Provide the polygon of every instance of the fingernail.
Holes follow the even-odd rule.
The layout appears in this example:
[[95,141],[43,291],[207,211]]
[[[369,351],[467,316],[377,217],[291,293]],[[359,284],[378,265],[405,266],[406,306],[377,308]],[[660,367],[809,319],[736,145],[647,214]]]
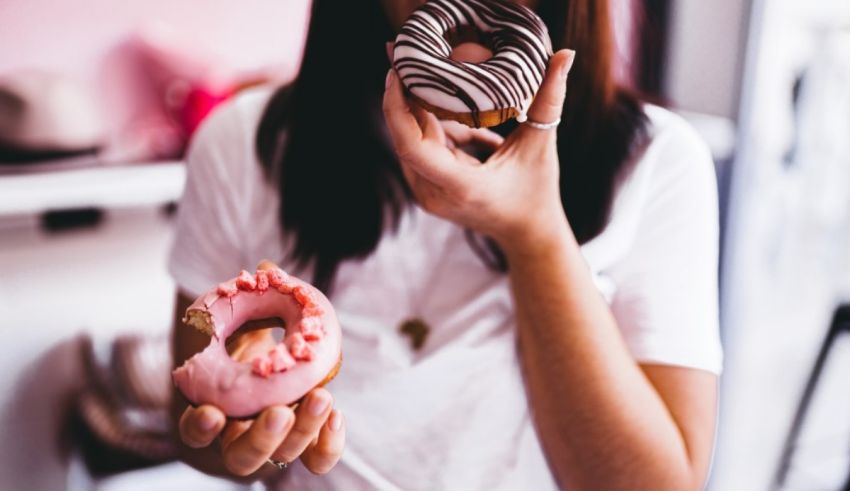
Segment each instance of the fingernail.
[[309,413],[313,416],[318,416],[324,413],[329,406],[330,402],[327,398],[317,395],[313,395],[309,403],[308,409]]
[[334,409],[330,417],[329,422],[329,426],[330,430],[336,432],[340,430],[342,426],[343,419],[340,410]]
[[391,68],[388,72],[386,77],[385,84],[385,89],[387,89],[390,87],[392,80],[393,73],[393,69]]
[[198,423],[199,426],[202,431],[207,432],[213,430],[217,423],[217,419],[212,414],[207,411],[203,411],[200,416]]
[[565,78],[567,77],[572,66],[575,60],[576,52],[572,50],[567,50],[570,54],[568,60],[562,67],[560,73],[561,78]]
[[267,416],[266,427],[268,431],[277,433],[282,431],[288,422],[290,417],[289,413],[282,408],[272,408]]

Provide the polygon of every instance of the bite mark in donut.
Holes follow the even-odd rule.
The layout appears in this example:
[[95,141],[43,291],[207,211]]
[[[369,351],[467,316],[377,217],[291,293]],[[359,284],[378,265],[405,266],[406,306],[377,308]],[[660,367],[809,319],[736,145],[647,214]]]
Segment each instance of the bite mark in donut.
[[[310,285],[278,269],[259,270],[253,275],[244,270],[235,278],[221,284],[200,297],[187,309],[183,322],[212,337],[209,345],[172,372],[173,381],[182,394],[193,404],[214,404],[230,417],[249,417],[272,405],[289,405],[295,403],[313,388],[329,381],[338,370],[341,357],[341,332],[331,304],[323,294]],[[284,339],[265,355],[258,355],[245,364],[232,359],[226,349],[225,341],[247,321],[276,317],[284,321],[286,332]]]
[[[455,120],[473,127],[495,126],[515,116],[522,123],[526,118],[526,112],[543,80],[548,62],[553,53],[548,31],[542,20],[530,9],[506,0],[429,0],[415,11],[405,23],[395,41],[393,65],[413,101],[443,119]],[[461,62],[451,59],[452,45],[471,40],[486,45],[494,53],[491,58],[480,63]]]

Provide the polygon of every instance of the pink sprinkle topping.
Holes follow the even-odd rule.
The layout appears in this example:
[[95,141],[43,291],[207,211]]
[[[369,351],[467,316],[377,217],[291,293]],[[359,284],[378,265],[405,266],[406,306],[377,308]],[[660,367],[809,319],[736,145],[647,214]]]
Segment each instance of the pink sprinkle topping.
[[277,287],[277,289],[280,293],[284,294],[288,294],[292,293],[293,289],[294,288],[290,285],[286,283],[282,283],[281,285]]
[[267,357],[257,357],[252,360],[252,370],[254,374],[267,378],[272,372],[272,364],[271,360]]
[[238,291],[236,285],[230,282],[228,282],[219,284],[216,291],[219,296],[230,298],[236,295]]
[[271,287],[278,289],[285,283],[289,276],[283,271],[276,268],[266,271],[268,278],[269,283]]
[[324,313],[323,309],[319,305],[315,303],[311,305],[303,308],[302,313],[304,317],[321,317]]
[[324,330],[320,317],[303,317],[299,325],[300,329],[300,332],[303,336],[305,340],[312,341],[317,341],[322,339],[324,335]]
[[314,303],[312,297],[307,289],[299,285],[292,288],[292,293],[298,303],[303,307],[311,307]]
[[257,288],[257,282],[254,276],[244,270],[242,270],[239,275],[236,279],[236,285],[239,289],[244,290],[251,291]]
[[275,372],[282,372],[292,367],[297,363],[284,344],[279,344],[267,354],[271,364],[272,370]]
[[264,270],[256,270],[256,288],[261,294],[268,290],[269,286],[269,282],[268,271]]
[[296,332],[289,337],[289,351],[296,360],[307,361],[311,360],[314,355],[312,348],[306,341],[301,333]]

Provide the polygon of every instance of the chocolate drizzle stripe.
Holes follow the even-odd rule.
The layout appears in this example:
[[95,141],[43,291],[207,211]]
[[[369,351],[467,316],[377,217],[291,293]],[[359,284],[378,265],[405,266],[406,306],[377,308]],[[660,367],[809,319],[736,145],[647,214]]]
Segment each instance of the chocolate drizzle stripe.
[[[496,110],[506,116],[512,107],[523,113],[542,82],[548,60],[552,52],[547,30],[541,19],[529,9],[505,0],[430,0],[413,13],[396,38],[394,66],[407,89],[427,103],[451,112],[469,112],[476,123],[480,112]],[[446,35],[461,27],[471,27],[486,35],[493,49],[493,57],[479,64],[458,62],[449,58],[452,49]]]

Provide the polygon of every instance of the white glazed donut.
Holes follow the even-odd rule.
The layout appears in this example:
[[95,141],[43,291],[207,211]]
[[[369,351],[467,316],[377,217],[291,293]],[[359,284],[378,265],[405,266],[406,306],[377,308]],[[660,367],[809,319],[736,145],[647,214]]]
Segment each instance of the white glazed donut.
[[[521,123],[526,117],[526,112],[542,82],[549,59],[553,53],[548,31],[542,20],[530,9],[506,0],[430,0],[415,11],[405,23],[395,41],[393,65],[412,100],[442,119],[452,119],[474,127],[493,127],[515,116]],[[452,45],[473,40],[488,47],[493,51],[493,57],[479,64],[451,60]]]

